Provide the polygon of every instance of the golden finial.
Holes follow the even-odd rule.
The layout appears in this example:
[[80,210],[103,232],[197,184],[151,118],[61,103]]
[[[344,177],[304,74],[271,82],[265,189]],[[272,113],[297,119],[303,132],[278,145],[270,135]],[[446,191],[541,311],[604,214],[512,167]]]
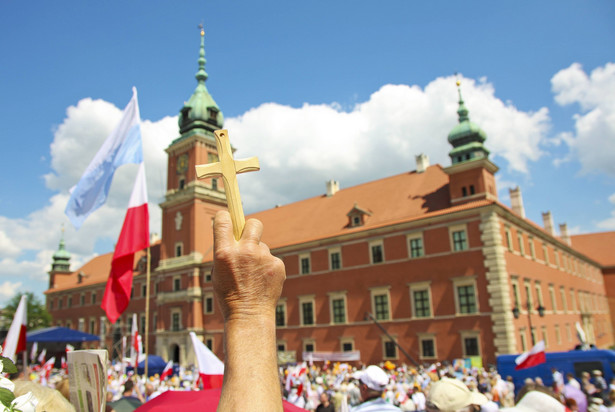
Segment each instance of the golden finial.
[[203,36],[204,36],[205,33],[204,30],[203,22],[201,22],[198,27],[199,27],[200,31],[200,35]]
[[458,73],[456,72],[455,71],[456,83],[457,87],[459,87],[461,83],[459,79]]

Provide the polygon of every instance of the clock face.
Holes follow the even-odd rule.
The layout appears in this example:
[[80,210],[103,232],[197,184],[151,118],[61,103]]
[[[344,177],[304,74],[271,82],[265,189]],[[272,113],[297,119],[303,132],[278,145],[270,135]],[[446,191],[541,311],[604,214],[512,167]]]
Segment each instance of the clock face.
[[183,154],[178,157],[177,162],[177,172],[178,174],[182,174],[186,172],[188,168],[188,156],[187,154]]

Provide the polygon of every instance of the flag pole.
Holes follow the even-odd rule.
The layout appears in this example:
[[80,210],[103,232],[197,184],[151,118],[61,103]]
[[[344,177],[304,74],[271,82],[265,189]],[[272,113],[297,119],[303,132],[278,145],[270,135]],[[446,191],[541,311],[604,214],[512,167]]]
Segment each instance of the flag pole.
[[145,342],[144,346],[145,350],[145,368],[144,370],[146,380],[148,375],[148,365],[149,343],[149,317],[150,295],[150,270],[151,266],[150,261],[151,256],[150,251],[150,246],[148,246],[147,251],[147,259],[146,282],[146,294],[145,323],[145,337],[144,335]]

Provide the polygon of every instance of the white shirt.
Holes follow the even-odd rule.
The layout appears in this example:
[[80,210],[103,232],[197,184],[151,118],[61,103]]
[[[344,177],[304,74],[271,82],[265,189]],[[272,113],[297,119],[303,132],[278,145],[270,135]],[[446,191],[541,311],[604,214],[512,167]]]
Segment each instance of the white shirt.
[[395,411],[400,412],[401,410],[395,406],[387,402],[382,398],[376,398],[362,403],[351,409],[351,412],[366,412]]

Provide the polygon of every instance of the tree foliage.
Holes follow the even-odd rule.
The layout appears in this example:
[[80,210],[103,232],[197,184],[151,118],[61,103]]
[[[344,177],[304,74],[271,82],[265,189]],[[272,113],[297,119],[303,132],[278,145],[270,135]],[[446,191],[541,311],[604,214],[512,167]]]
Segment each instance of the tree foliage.
[[18,293],[8,302],[3,311],[3,316],[11,322],[19,304],[21,297],[23,294],[27,295],[27,328],[29,331],[50,326],[52,320],[51,316],[46,309],[45,304],[32,292],[27,292],[23,293]]

